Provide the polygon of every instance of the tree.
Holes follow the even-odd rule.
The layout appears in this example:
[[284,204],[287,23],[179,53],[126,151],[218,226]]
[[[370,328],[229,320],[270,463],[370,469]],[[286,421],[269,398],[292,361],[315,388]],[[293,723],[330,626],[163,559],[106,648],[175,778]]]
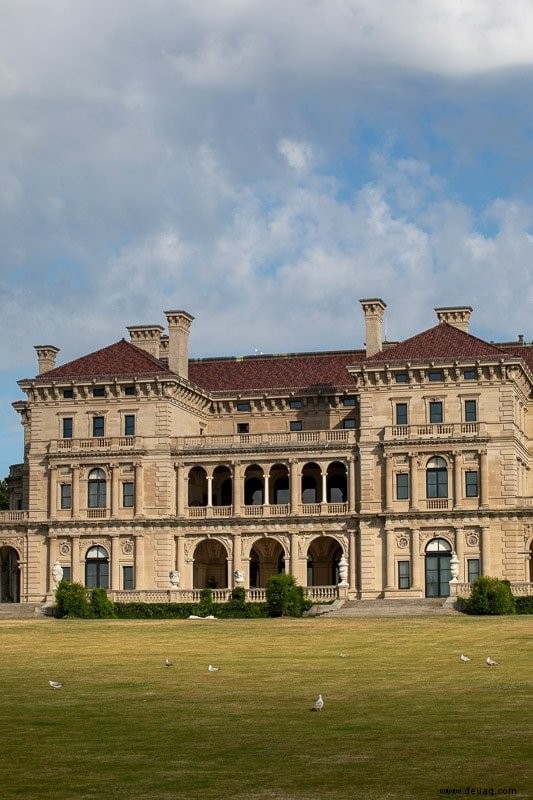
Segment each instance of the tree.
[[9,507],[9,495],[7,483],[7,479],[0,479],[0,510],[7,510]]

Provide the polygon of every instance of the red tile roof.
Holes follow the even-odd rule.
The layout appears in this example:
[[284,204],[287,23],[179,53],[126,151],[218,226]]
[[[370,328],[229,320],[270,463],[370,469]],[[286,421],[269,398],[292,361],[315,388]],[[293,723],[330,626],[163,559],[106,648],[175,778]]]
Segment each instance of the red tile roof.
[[489,343],[457,328],[445,322],[443,322],[394,346],[386,349],[366,359],[365,363],[382,362],[392,363],[396,362],[435,361],[443,361],[473,359],[486,359],[495,360],[504,357],[508,354],[498,346]]
[[509,354],[523,359],[533,373],[533,344],[505,343],[505,344],[498,345]]
[[118,342],[48,371],[37,376],[36,381],[97,379],[147,377],[154,377],[158,375],[171,375],[170,370],[154,357],[132,344],[123,339]]

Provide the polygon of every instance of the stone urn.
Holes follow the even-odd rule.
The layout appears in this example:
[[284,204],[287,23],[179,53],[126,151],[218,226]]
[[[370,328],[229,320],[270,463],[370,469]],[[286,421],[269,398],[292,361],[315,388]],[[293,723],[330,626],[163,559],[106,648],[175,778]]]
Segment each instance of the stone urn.
[[460,563],[457,555],[455,551],[453,551],[451,557],[450,564],[451,578],[450,582],[456,583],[458,582],[459,570]]
[[180,580],[180,572],[176,570],[172,570],[169,574],[169,578],[171,586],[171,587],[176,589],[179,588]]

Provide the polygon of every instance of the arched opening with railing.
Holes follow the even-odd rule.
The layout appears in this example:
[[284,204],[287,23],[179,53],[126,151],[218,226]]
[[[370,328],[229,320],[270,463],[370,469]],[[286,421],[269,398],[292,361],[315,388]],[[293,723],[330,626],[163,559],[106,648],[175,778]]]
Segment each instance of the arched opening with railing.
[[194,551],[193,580],[193,587],[197,589],[210,588],[214,589],[227,588],[228,584],[228,553],[224,544],[214,539],[208,539],[200,542],[196,547]]

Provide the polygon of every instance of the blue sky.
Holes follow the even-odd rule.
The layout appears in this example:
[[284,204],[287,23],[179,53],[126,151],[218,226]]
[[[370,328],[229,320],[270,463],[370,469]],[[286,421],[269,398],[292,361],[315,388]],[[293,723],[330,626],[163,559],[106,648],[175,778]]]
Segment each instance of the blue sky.
[[527,0],[327,0],[93,0],[1,0],[0,21],[0,476],[22,458],[22,429],[10,403],[22,398],[15,381],[36,374],[35,344],[59,346],[59,364],[127,336],[126,325],[164,322],[163,309],[183,308],[195,316],[189,345],[193,356],[361,347],[365,336],[358,298],[378,295],[388,303],[386,325],[389,339],[402,339],[435,324],[434,306],[473,305],[471,332],[488,339],[533,338],[531,318],[533,295],[533,3]]

